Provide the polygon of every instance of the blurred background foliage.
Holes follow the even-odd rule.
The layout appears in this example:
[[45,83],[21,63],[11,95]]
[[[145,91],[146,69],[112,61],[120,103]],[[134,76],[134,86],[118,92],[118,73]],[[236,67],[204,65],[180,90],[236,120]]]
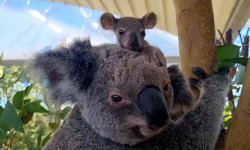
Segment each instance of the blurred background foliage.
[[23,149],[36,150],[40,150],[45,145],[71,108],[70,106],[60,108],[55,106],[47,96],[48,94],[44,87],[44,83],[40,83],[31,79],[30,75],[27,71],[27,66],[6,66],[0,65],[0,94],[1,98],[0,105],[0,149],[7,150],[11,149],[18,150]]

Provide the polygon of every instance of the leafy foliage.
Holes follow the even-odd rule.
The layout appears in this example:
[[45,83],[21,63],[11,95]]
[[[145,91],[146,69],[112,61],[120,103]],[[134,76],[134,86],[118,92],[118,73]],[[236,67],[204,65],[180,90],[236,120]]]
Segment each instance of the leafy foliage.
[[248,59],[249,58],[241,57],[240,58],[239,51],[240,47],[232,44],[228,44],[230,45],[223,45],[217,46],[217,62],[214,67],[214,71],[218,71],[218,68],[225,67],[232,67],[237,63],[242,64],[240,65],[246,66]]
[[[69,105],[63,109],[58,108],[46,97],[47,93],[43,85],[36,82],[30,79],[30,76],[27,72],[25,66],[0,66],[0,133],[0,149],[23,149],[38,150],[42,148],[51,137],[62,121],[61,121],[71,109]],[[1,54],[0,61],[2,57]]]

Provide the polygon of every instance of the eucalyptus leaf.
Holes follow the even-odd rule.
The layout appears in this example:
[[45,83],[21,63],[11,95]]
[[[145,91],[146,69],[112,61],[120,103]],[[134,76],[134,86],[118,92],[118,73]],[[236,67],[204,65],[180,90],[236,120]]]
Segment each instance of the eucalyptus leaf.
[[38,129],[37,132],[38,135],[37,140],[37,147],[41,147],[42,143],[42,136],[44,132],[45,127],[42,127]]
[[49,127],[50,127],[55,130],[56,129],[59,127],[60,123],[61,122],[49,122]]
[[227,120],[223,122],[223,123],[226,128],[229,127],[230,121],[231,123],[231,118]]
[[61,111],[59,115],[61,119],[64,119],[67,114],[71,109],[71,107],[67,106],[69,107],[66,107]]
[[240,47],[232,44],[228,45],[223,45],[217,46],[217,62],[219,62],[225,59],[230,59],[239,57],[239,51]]
[[6,134],[6,132],[2,129],[0,127],[0,142],[1,142]]
[[8,101],[7,102],[5,108],[4,108],[2,113],[0,117],[0,122],[3,123],[7,124],[8,125],[18,131],[24,133],[24,130],[23,125],[21,121],[18,117],[15,109],[12,104]]
[[11,127],[8,125],[2,122],[1,121],[0,128],[6,132],[11,130]]
[[22,109],[23,101],[25,94],[24,96],[24,91],[20,91],[16,92],[16,93],[13,98],[13,104],[16,109],[21,110]]
[[31,85],[29,86],[27,86],[25,90],[16,92],[16,93],[13,98],[13,104],[15,108],[21,110],[23,106],[24,101],[23,103],[24,97],[28,95],[32,87]]
[[51,136],[54,131],[50,132],[43,140],[42,143],[42,147],[50,140]]
[[25,96],[27,96],[30,92],[32,88],[32,85],[29,85],[29,87],[28,85],[24,91]]
[[47,110],[42,106],[39,104],[43,101],[39,100],[38,100],[31,102],[25,105],[24,109],[28,111],[35,112],[43,113],[47,113],[50,111]]
[[225,59],[220,61],[215,64],[213,68],[214,71],[217,72],[219,68],[223,67],[227,67],[231,68],[232,67],[237,63],[242,64],[240,65],[246,66],[248,59],[249,58],[241,57],[243,58],[239,58]]
[[4,108],[0,106],[0,116],[2,113]]

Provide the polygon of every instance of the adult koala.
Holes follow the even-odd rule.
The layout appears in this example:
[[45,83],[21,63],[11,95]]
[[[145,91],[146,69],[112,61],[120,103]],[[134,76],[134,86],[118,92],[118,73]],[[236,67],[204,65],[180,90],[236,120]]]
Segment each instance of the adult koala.
[[171,121],[171,115],[176,104],[188,105],[193,100],[184,77],[175,65],[169,68],[170,74],[167,70],[165,60],[162,54],[157,56],[158,62],[150,61],[149,56],[159,50],[153,46],[148,46],[144,49],[145,55],[141,53],[123,49],[116,45],[107,44],[99,46],[92,47],[88,40],[83,41],[77,40],[72,45],[67,48],[60,48],[38,55],[34,61],[34,66],[44,78],[48,79],[52,97],[57,101],[63,103],[69,101],[76,104],[52,138],[44,148],[45,150],[80,149],[107,150],[127,150],[194,149],[213,149],[219,132],[221,122],[224,103],[224,99],[226,95],[229,82],[226,71],[212,76],[208,75],[199,67],[193,68],[194,73],[198,75],[201,79],[191,79],[190,82],[200,89],[201,93],[199,101],[193,109],[176,122]]

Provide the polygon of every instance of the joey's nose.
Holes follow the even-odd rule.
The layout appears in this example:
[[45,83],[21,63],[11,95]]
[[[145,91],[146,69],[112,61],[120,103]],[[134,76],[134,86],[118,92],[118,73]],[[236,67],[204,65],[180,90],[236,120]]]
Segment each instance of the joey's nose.
[[137,104],[143,115],[146,117],[149,128],[153,130],[157,130],[157,129],[162,127],[166,125],[169,119],[168,115],[167,108],[164,97],[162,93],[157,87],[151,86],[143,89],[140,93],[138,97],[138,102]]
[[139,39],[136,33],[131,33],[129,43],[129,48],[133,50],[138,50],[142,47],[141,46],[139,42]]

